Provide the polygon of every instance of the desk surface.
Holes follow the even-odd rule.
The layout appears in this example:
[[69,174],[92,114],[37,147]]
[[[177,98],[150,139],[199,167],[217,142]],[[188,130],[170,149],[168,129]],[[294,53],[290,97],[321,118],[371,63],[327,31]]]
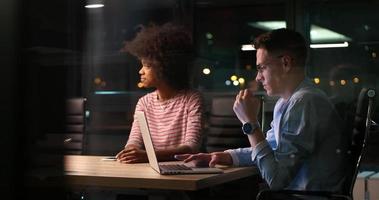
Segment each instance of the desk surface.
[[226,168],[223,174],[205,174],[183,175],[160,175],[150,167],[148,163],[132,164],[124,164],[114,161],[102,161],[103,156],[79,156],[69,155],[64,157],[65,182],[71,187],[100,187],[123,188],[165,189],[172,190],[185,190],[192,191],[209,187],[246,177],[257,174],[257,170],[253,167],[233,168]]

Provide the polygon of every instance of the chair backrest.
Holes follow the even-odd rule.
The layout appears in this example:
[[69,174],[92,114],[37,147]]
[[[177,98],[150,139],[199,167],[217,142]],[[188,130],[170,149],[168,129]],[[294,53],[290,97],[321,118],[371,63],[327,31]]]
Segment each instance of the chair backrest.
[[80,97],[75,98],[71,98],[66,100],[65,118],[65,124],[62,130],[58,130],[46,133],[45,140],[39,142],[38,144],[45,153],[54,154],[82,154],[84,149],[85,123],[85,112],[86,98]]
[[212,100],[206,136],[206,152],[222,151],[228,149],[234,148],[245,147],[249,146],[249,142],[242,132],[241,127],[241,123],[236,116],[233,110],[233,106],[235,99],[235,95],[223,95],[219,96],[213,96]]
[[344,193],[352,197],[352,194],[355,182],[361,162],[362,158],[366,151],[367,142],[370,132],[371,127],[373,122],[371,118],[373,113],[376,93],[374,89],[363,88],[359,94],[356,106],[356,111],[353,120],[353,125],[351,133],[351,142],[348,153],[349,155],[349,166],[345,183]]
[[75,154],[82,154],[85,148],[84,146],[85,142],[85,138],[86,119],[85,115],[86,109],[86,98],[80,97],[67,99],[66,104],[66,122],[65,131],[64,148],[66,153]]

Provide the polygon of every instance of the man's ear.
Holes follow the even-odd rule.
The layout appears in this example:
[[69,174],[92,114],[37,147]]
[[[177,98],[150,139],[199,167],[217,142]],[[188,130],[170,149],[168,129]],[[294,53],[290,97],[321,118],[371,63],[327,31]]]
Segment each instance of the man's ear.
[[284,57],[283,55],[281,59],[282,61],[283,69],[285,72],[289,72],[291,70],[294,63],[293,62],[293,58],[288,55],[284,55]]

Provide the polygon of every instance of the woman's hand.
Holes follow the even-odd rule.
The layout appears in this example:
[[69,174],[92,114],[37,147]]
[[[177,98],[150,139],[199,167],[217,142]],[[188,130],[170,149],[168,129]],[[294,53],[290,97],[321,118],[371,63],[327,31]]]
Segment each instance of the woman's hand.
[[140,149],[134,146],[128,146],[126,147],[116,155],[117,161],[121,162],[122,163],[137,163],[148,162],[146,151]]

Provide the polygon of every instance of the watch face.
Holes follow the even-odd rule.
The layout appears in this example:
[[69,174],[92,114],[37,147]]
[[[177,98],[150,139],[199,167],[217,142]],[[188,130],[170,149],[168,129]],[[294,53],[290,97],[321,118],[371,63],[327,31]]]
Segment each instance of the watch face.
[[242,128],[245,135],[246,134],[251,134],[252,132],[253,127],[252,126],[250,123],[245,123]]

